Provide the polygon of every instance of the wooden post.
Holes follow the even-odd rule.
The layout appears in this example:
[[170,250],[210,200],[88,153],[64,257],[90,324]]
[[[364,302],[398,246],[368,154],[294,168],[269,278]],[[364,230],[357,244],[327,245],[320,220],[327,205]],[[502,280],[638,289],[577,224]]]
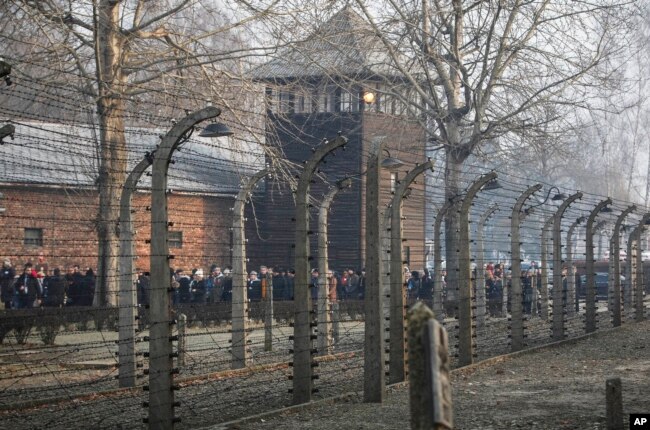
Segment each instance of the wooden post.
[[409,377],[409,391],[411,415],[411,428],[419,430],[440,430],[453,428],[453,420],[452,415],[453,409],[450,380],[447,333],[440,323],[434,320],[433,314],[429,308],[421,302],[417,302],[408,312]]
[[135,167],[128,176],[123,187],[120,199],[120,216],[118,224],[118,233],[120,250],[119,259],[119,309],[118,324],[119,334],[118,343],[119,365],[119,387],[134,387],[136,383],[136,372],[137,366],[135,340],[136,333],[137,301],[137,294],[135,282],[135,272],[133,266],[135,255],[134,233],[131,219],[132,195],[136,190],[138,181],[145,171],[153,163],[153,155],[148,153]]
[[606,414],[607,430],[622,430],[625,428],[622,398],[622,384],[620,378],[611,378],[606,380]]

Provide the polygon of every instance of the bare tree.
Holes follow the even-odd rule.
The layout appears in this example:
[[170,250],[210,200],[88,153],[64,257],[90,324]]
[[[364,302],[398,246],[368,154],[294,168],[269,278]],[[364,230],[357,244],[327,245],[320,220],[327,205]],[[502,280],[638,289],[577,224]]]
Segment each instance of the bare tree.
[[[339,87],[340,109],[344,108],[345,99],[359,97],[358,87],[377,92],[376,109],[385,114],[418,120],[427,133],[426,149],[443,153],[445,199],[459,203],[467,179],[477,172],[467,172],[467,159],[481,155],[486,141],[501,154],[533,154],[528,159],[538,163],[541,175],[571,181],[565,162],[559,167],[557,161],[576,153],[578,116],[570,113],[591,107],[593,98],[601,96],[593,88],[614,89],[620,67],[602,68],[602,64],[621,65],[618,57],[632,38],[630,17],[638,12],[634,3],[616,0],[599,0],[587,3],[568,0],[470,2],[458,0],[382,1],[356,0],[353,7],[347,2],[309,2],[309,7],[295,0],[290,11],[274,18],[276,32],[271,31],[288,49],[280,50],[271,66],[264,69],[261,76],[278,78],[277,111],[293,112],[295,100],[309,100],[299,95],[302,88],[320,103],[328,103],[328,88],[310,88],[316,76],[330,78],[330,85]],[[450,285],[459,285],[455,273],[458,223],[457,211],[451,211],[446,220],[446,247]],[[315,23],[324,23],[314,32]]]
[[[402,101],[421,111],[424,125],[428,132],[430,147],[443,147],[445,156],[445,193],[447,199],[458,200],[464,163],[484,142],[526,129],[539,129],[553,119],[547,115],[540,116],[536,112],[553,111],[556,106],[582,107],[587,105],[591,87],[612,78],[596,67],[608,57],[616,55],[628,35],[625,20],[631,9],[621,2],[607,0],[587,3],[568,1],[533,1],[465,2],[459,0],[407,2],[391,0],[379,4],[358,0],[356,4],[369,22],[391,58],[394,73],[404,77],[414,91],[401,94]],[[448,267],[457,267],[456,248],[458,218],[450,215],[446,222],[447,259]],[[455,271],[448,269],[451,285],[458,285]]]
[[157,1],[137,0],[11,0],[3,3],[0,18],[5,25],[0,37],[10,49],[4,54],[22,80],[31,83],[31,95],[23,93],[20,113],[37,112],[34,117],[41,119],[45,116],[80,120],[87,114],[86,106],[93,105],[98,127],[99,167],[98,171],[99,209],[96,221],[99,242],[98,277],[96,303],[100,305],[116,305],[117,232],[118,202],[127,171],[126,126],[144,124],[167,128],[166,121],[182,113],[184,109],[203,106],[207,100],[225,107],[226,115],[237,122],[251,140],[263,129],[260,123],[252,124],[247,120],[256,109],[250,85],[241,79],[249,66],[243,59],[259,53],[244,42],[245,25],[269,11],[266,7],[254,11],[243,2],[241,9],[236,1],[182,0]]

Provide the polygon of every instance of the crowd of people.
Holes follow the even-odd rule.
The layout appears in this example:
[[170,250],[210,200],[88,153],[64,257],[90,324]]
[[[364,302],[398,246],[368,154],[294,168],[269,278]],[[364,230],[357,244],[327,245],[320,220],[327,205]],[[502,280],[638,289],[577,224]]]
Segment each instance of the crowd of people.
[[[5,258],[0,275],[0,296],[5,309],[16,309],[43,306],[57,307],[68,306],[92,306],[95,292],[95,274],[91,268],[81,271],[78,265],[70,266],[65,274],[59,267],[50,270],[41,253],[36,262],[26,262],[19,274],[9,260]],[[196,268],[188,272],[180,268],[172,271],[173,304],[193,303],[198,304],[207,304],[232,301],[232,269],[228,266],[223,269],[214,263],[206,274],[202,268]],[[248,273],[246,285],[249,301],[262,301],[268,297],[271,285],[273,290],[273,300],[278,301],[294,300],[295,270],[261,265],[259,271],[253,270]],[[330,302],[342,300],[363,300],[365,296],[366,280],[365,269],[357,270],[350,267],[340,271],[328,270],[326,291]],[[485,292],[488,314],[496,317],[503,316],[504,306],[504,285],[509,287],[511,274],[501,264],[489,262],[485,267]],[[434,278],[431,270],[412,271],[405,267],[403,285],[409,304],[420,301],[433,301]],[[540,301],[541,269],[533,262],[530,267],[521,273],[523,309],[526,314],[539,313]],[[149,273],[138,268],[136,280],[138,304],[143,307],[149,304],[151,292]],[[446,289],[446,273],[443,269],[441,280],[445,313],[449,316],[454,315],[457,304],[453,293]],[[312,269],[310,284],[311,299],[317,300],[319,292],[319,269]],[[566,269],[563,273],[563,290],[566,290]],[[576,285],[581,281],[576,274]]]
[[[232,269],[228,266],[224,268],[214,263],[206,274],[202,268],[196,268],[188,272],[181,268],[172,270],[173,281],[172,286],[173,291],[172,300],[173,304],[193,303],[204,304],[232,301]],[[258,271],[252,270],[248,273],[246,282],[247,296],[250,301],[261,301],[267,299],[272,286],[273,300],[278,301],[294,300],[295,276],[295,270],[261,265]],[[366,285],[365,270],[356,271],[352,268],[347,268],[341,272],[330,270],[326,273],[328,299],[332,302],[339,300],[363,299]],[[148,304],[150,292],[149,288],[150,282],[148,273],[138,269],[137,285],[138,293],[138,302],[142,305]],[[315,301],[318,297],[319,285],[319,274],[318,269],[312,269],[310,281],[311,296]]]
[[92,306],[95,292],[95,275],[93,269],[87,268],[83,274],[78,265],[70,266],[65,274],[58,266],[50,270],[41,253],[35,263],[29,261],[22,266],[22,271],[18,272],[9,259],[4,259],[0,275],[0,297],[5,309],[21,309],[44,306],[49,307],[76,306]]

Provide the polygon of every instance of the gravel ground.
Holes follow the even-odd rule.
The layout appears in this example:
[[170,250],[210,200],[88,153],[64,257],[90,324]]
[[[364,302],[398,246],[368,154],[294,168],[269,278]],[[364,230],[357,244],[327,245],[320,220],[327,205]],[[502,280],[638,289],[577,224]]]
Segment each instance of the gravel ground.
[[[149,396],[141,387],[130,391],[97,395],[93,393],[99,389],[115,387],[116,368],[100,371],[82,371],[72,372],[51,366],[45,375],[56,376],[48,381],[31,376],[42,357],[31,352],[20,360],[22,371],[19,378],[0,378],[6,385],[0,388],[0,397],[6,409],[0,413],[0,428],[38,428],[59,429],[82,428],[143,428],[142,419],[148,412],[141,405]],[[183,383],[175,398],[182,403],[175,413],[183,419],[176,429],[193,429],[278,409],[290,405],[291,369],[285,364],[290,359],[288,333],[278,332],[275,353],[264,353],[257,340],[252,346],[256,364],[285,362],[280,365],[242,374],[203,376],[190,382]],[[362,386],[363,357],[359,352],[363,345],[363,323],[350,322],[344,328],[341,339],[334,352],[355,351],[344,355],[335,361],[323,362],[315,371],[321,378],[314,382],[319,391],[313,398],[317,400],[360,390]],[[181,373],[181,378],[227,368],[227,332],[192,329],[192,347],[188,354],[190,365]],[[477,339],[478,360],[508,352],[508,323],[505,318],[488,320],[487,328],[478,330]],[[392,420],[387,418],[388,427],[375,426],[371,428],[402,428],[408,419],[406,400],[398,391],[390,394],[387,403],[381,410],[395,415]],[[549,342],[550,325],[539,318],[533,318],[526,323],[529,347]],[[345,417],[345,411],[370,406],[360,404],[355,397],[319,413],[324,417],[341,415],[343,422],[327,428],[353,428]],[[16,406],[26,400],[42,398],[44,393],[56,393],[64,397],[63,401],[30,408]],[[466,395],[472,396],[493,384],[497,386],[511,378],[506,371],[493,370],[497,381],[469,387]],[[584,315],[567,319],[567,334],[574,336],[584,331]],[[116,347],[111,336],[104,333],[98,348],[105,351],[103,357],[112,357]],[[451,356],[455,351],[455,321],[449,320],[446,325],[449,331]],[[14,345],[4,345],[4,359],[19,357]],[[456,396],[463,396],[461,379],[454,387]],[[602,314],[600,328],[607,328],[607,318]],[[87,344],[77,334],[74,344]],[[309,422],[310,417],[301,417],[299,422]],[[488,410],[494,413],[495,404],[490,404]],[[552,360],[544,358],[543,363],[558,359],[552,356]],[[478,428],[471,423],[463,428]],[[64,354],[66,360],[71,359],[71,354]],[[538,376],[527,376],[533,382]],[[488,396],[495,397],[494,392],[487,392]],[[89,341],[96,336],[88,333]],[[535,394],[547,393],[536,389]],[[457,425],[464,423],[459,416]],[[63,352],[58,347],[51,351]],[[369,408],[367,414],[376,413]],[[576,361],[581,356],[575,352]],[[500,423],[493,428],[502,428]],[[462,408],[462,401],[456,407]],[[6,407],[15,403],[16,407]],[[360,424],[357,428],[367,428]]]
[[[650,322],[646,321],[599,333],[589,337],[512,356],[501,357],[472,367],[455,370],[452,376],[455,429],[605,429],[605,380],[610,377],[621,377],[623,386],[624,413],[650,412]],[[213,430],[224,429],[255,430],[294,430],[308,428],[316,430],[347,429],[398,429],[407,427],[410,417],[407,387],[398,387],[387,392],[386,401],[381,405],[362,403],[359,394],[333,402],[326,402],[297,410],[286,410],[271,416],[259,417],[253,421],[209,427]]]

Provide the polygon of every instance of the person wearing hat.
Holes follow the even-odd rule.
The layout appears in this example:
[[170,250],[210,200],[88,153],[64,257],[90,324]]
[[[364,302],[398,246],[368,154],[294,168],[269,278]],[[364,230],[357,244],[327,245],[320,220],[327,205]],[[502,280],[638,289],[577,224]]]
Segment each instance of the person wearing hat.
[[257,276],[257,272],[253,270],[249,274],[249,278],[247,282],[248,297],[250,301],[260,301],[262,297],[261,294],[262,293],[261,288],[261,283]]
[[15,271],[11,265],[10,259],[5,259],[3,263],[3,267],[0,271],[0,291],[1,301],[4,303],[5,309],[11,309],[14,298],[15,291],[14,289]]
[[206,304],[206,287],[203,270],[200,268],[195,271],[193,280],[190,285],[190,289],[192,296],[192,302],[199,304]]

